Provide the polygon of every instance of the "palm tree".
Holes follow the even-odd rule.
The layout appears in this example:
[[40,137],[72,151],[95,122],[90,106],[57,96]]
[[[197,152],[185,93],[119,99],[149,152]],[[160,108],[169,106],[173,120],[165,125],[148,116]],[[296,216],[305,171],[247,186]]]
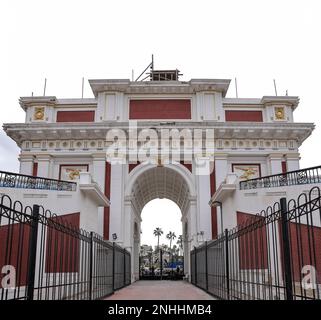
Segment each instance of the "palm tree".
[[162,229],[158,227],[153,231],[154,237],[155,235],[158,239],[157,250],[159,250],[159,239],[160,237],[163,233]]
[[172,242],[176,237],[176,236],[174,232],[170,231],[166,236],[166,238],[170,240],[170,251],[171,249]]
[[[172,247],[171,249],[172,242],[176,237],[175,233],[171,231],[166,235],[166,238],[170,240],[170,245],[171,259],[173,264],[173,255],[171,251]],[[172,275],[173,273],[173,268],[172,270]]]
[[183,249],[183,239],[182,235],[179,235],[178,238],[177,243],[180,248]]

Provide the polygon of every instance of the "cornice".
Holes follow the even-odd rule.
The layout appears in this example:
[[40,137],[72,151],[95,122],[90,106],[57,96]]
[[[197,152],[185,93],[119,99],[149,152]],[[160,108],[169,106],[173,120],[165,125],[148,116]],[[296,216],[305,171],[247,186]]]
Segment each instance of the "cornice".
[[[214,129],[214,139],[219,141],[219,147],[223,148],[227,146],[226,140],[233,139],[237,140],[244,139],[244,147],[246,147],[246,139],[261,139],[274,140],[292,140],[297,141],[299,145],[311,134],[314,128],[314,123],[240,123],[232,122],[226,123],[212,121],[214,122],[175,122],[174,125],[163,125],[159,122],[138,122],[138,131],[145,128],[154,128],[160,133],[162,129],[203,129],[205,136],[205,129]],[[99,123],[61,123],[39,124],[4,124],[3,127],[5,132],[20,146],[23,141],[58,140],[95,140],[80,146],[83,148],[92,147],[99,149],[103,147],[107,132],[111,129],[121,129],[128,132],[128,123],[110,122],[101,122]],[[69,148],[76,148],[76,142]],[[40,144],[38,148],[42,148]],[[247,147],[253,147],[252,145]]]
[[182,81],[147,81],[133,82],[128,79],[93,79],[88,81],[96,98],[100,92],[120,92],[128,94],[141,94],[139,93],[148,94],[189,94],[197,92],[205,91],[222,92],[224,98],[229,86],[230,80],[226,79],[192,79],[188,82]]
[[54,96],[32,96],[30,97],[20,97],[19,102],[20,105],[23,110],[26,110],[29,106],[40,105],[53,106],[56,104],[57,100],[58,99]]
[[300,100],[298,96],[263,96],[260,102],[266,106],[268,105],[272,105],[279,104],[288,105],[294,108],[295,109],[298,105]]

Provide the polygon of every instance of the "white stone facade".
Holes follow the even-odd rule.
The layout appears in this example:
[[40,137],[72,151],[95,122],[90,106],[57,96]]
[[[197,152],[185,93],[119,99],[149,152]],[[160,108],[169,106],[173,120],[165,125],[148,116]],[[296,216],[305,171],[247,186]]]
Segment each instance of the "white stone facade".
[[[91,229],[111,237],[112,233],[117,235],[117,241],[132,252],[133,280],[138,278],[138,257],[140,241],[141,210],[147,202],[155,198],[168,198],[176,202],[181,209],[184,236],[185,272],[189,270],[189,251],[201,241],[210,240],[213,236],[221,231],[220,208],[216,208],[217,230],[213,230],[213,214],[209,202],[215,192],[233,170],[233,166],[254,165],[258,167],[262,176],[281,173],[285,167],[287,171],[299,169],[299,147],[314,129],[313,123],[293,123],[293,113],[299,102],[298,96],[266,97],[259,99],[234,99],[225,97],[230,81],[213,79],[193,79],[187,82],[169,81],[132,82],[128,80],[89,80],[95,99],[58,99],[54,97],[22,97],[19,102],[26,114],[26,123],[12,124],[5,124],[4,129],[9,136],[16,141],[21,150],[20,159],[20,173],[30,175],[34,173],[36,162],[38,176],[60,179],[61,166],[86,166],[102,194],[110,200],[108,223],[109,230],[104,230],[106,218],[103,206],[96,202],[96,216],[97,226]],[[155,164],[139,163],[132,169],[121,152],[114,158],[107,157],[106,151],[113,142],[106,137],[110,129],[122,129],[128,135],[130,124],[133,120],[137,125],[138,132],[148,128],[156,129],[158,141],[161,129],[213,129],[214,137],[212,152],[206,153],[202,148],[200,154],[195,154],[192,147],[189,151],[195,156],[189,164],[191,168],[178,161],[168,162],[163,156],[163,150],[159,150]],[[169,100],[190,100],[190,117],[180,118],[160,118],[151,111],[149,119],[131,119],[130,114],[131,100],[165,101]],[[236,226],[235,211],[242,201],[249,201],[244,197],[234,198],[233,203],[228,205],[228,213],[224,219],[224,228]],[[200,159],[215,165],[214,176],[197,174],[197,163]],[[57,122],[59,111],[70,118],[69,112],[77,112],[75,120],[61,121]],[[68,212],[64,201],[55,206],[55,211]],[[256,196],[255,204],[247,208],[252,211],[258,210],[261,200]],[[91,111],[94,115],[93,119],[82,121],[82,116],[89,117]],[[106,171],[106,161],[111,162],[110,175]],[[51,206],[53,202],[48,202],[46,207]]]

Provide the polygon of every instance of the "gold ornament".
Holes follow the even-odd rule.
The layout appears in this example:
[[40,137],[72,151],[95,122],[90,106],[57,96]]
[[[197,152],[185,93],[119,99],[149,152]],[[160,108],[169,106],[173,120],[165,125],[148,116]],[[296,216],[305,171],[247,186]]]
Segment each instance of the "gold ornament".
[[66,171],[68,174],[70,180],[74,180],[79,179],[80,175],[80,170],[74,169],[67,169]]
[[257,174],[257,168],[249,167],[246,168],[242,167],[234,167],[237,169],[243,171],[243,174],[239,177],[240,179],[249,180],[253,175]]
[[36,107],[35,110],[34,115],[34,119],[37,120],[44,120],[44,107]]
[[276,107],[275,110],[275,119],[278,120],[284,120],[285,118],[284,108],[282,107]]

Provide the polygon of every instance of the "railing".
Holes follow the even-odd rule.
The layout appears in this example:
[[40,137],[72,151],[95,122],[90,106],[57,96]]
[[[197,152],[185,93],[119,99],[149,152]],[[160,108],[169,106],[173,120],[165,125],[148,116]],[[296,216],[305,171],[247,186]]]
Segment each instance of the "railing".
[[58,180],[32,176],[15,173],[0,171],[0,187],[13,188],[36,189],[48,190],[61,191],[76,191],[77,183],[73,182]]
[[264,177],[242,181],[241,181],[239,185],[241,190],[264,188],[278,187],[296,185],[308,184],[317,183],[321,183],[321,166],[316,166],[318,167],[314,167],[293,171]]
[[295,200],[286,201],[285,197],[272,206],[242,223],[232,230],[227,230],[215,240],[206,243],[191,252],[191,282],[217,297],[223,299],[256,300],[308,300],[321,299],[321,190],[317,187],[313,187],[307,196],[304,192]]
[[115,244],[104,240],[97,234],[80,229],[71,221],[55,215],[41,207],[36,205],[24,208],[20,202],[12,202],[7,195],[0,197],[0,300],[72,300],[100,299],[111,294],[116,290],[131,283],[131,261],[129,252]]

